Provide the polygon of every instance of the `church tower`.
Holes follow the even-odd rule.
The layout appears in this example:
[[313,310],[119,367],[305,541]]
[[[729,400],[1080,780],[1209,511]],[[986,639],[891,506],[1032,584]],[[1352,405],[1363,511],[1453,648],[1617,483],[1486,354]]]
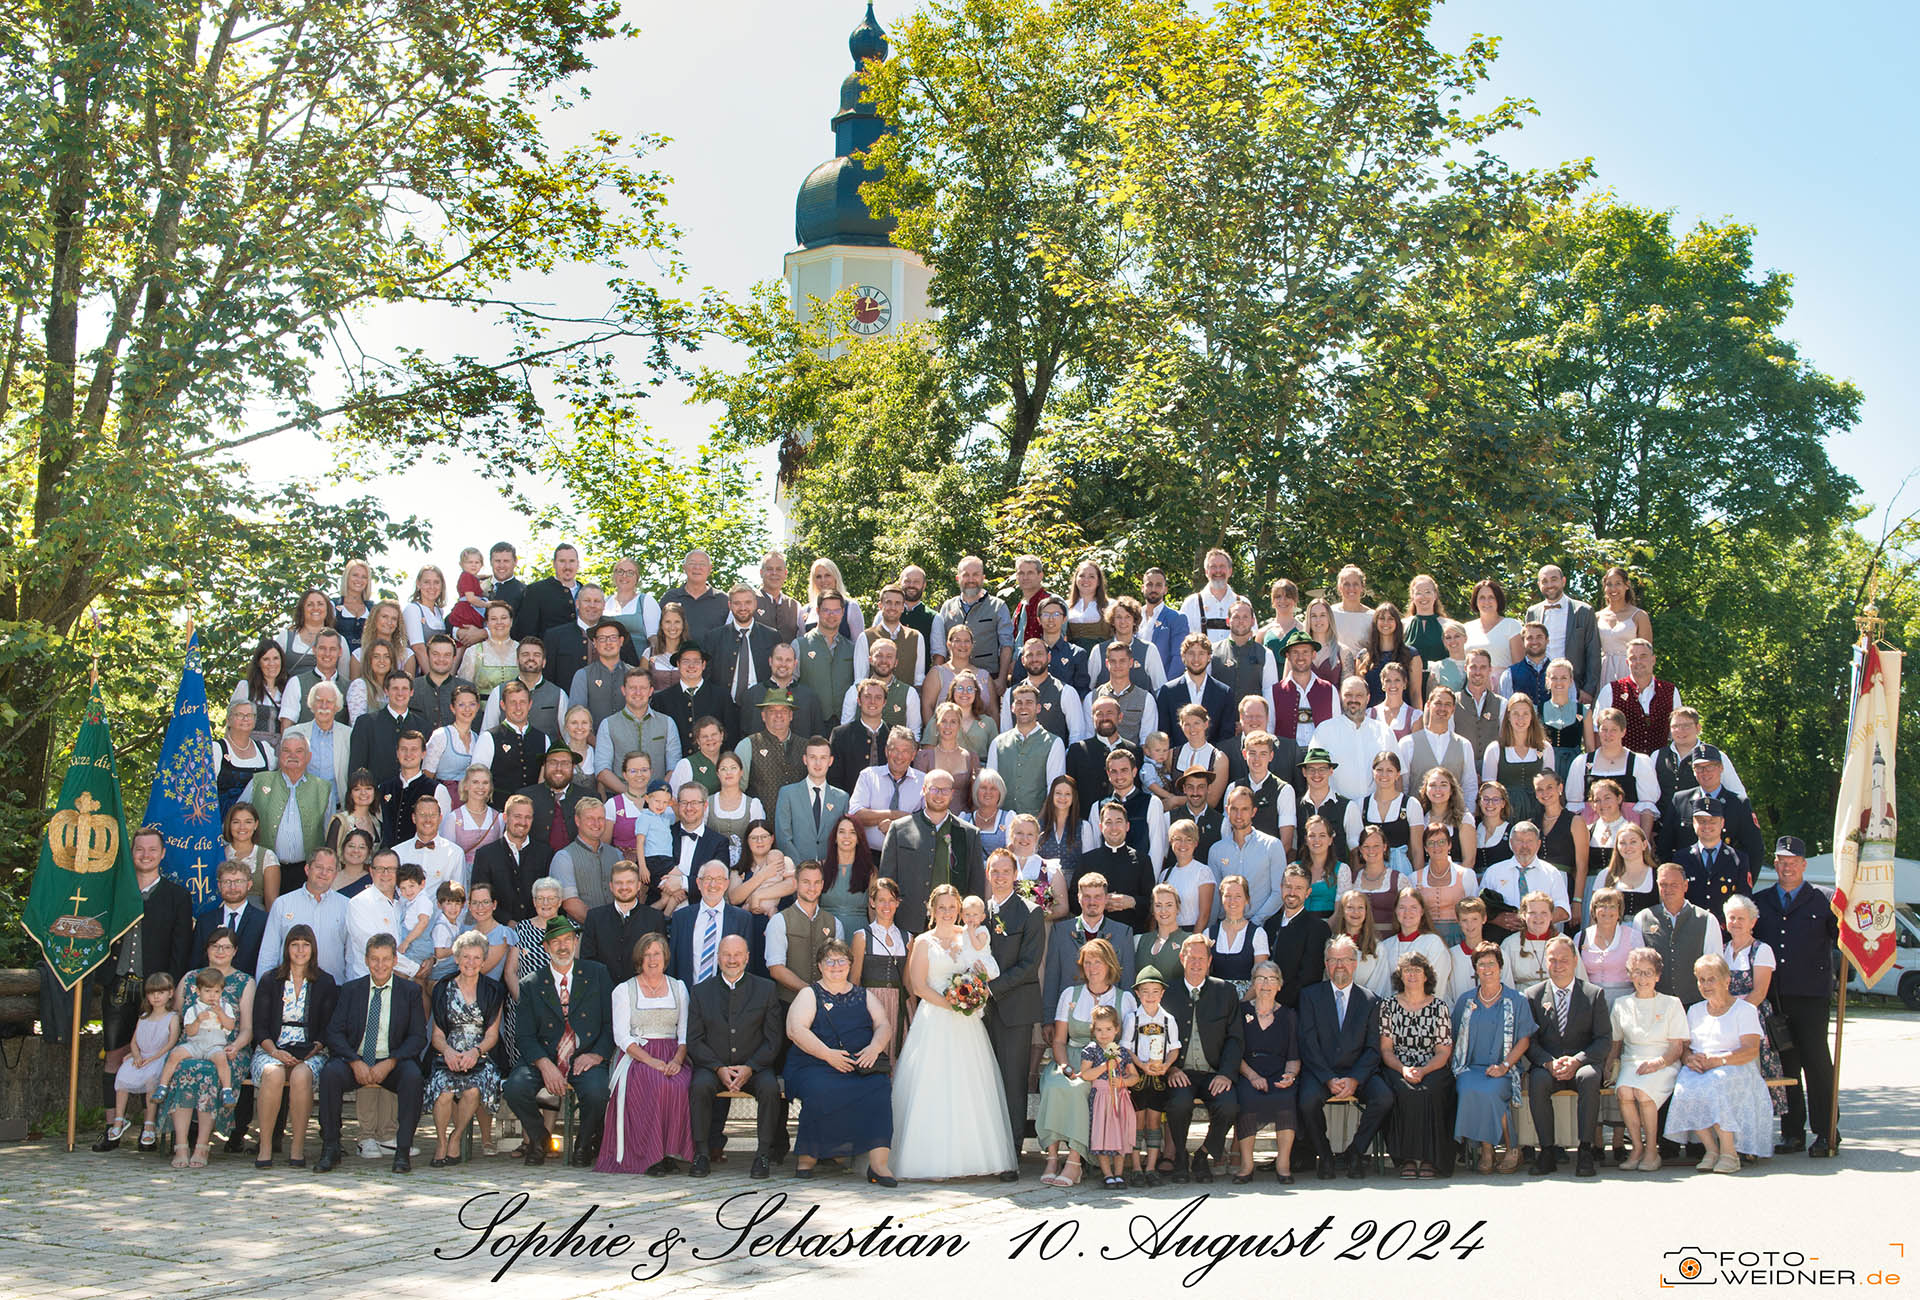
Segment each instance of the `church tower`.
[[810,298],[826,299],[851,286],[856,298],[855,332],[879,336],[900,325],[927,319],[930,273],[915,253],[892,246],[893,223],[872,217],[859,195],[859,186],[874,175],[852,157],[870,146],[889,128],[865,98],[859,72],[868,62],[886,59],[889,47],[869,2],[865,17],[848,38],[853,70],[842,82],[839,108],[832,118],[836,155],[814,168],[800,187],[796,203],[796,247],[784,257],[784,275],[794,312],[803,319],[810,311]]

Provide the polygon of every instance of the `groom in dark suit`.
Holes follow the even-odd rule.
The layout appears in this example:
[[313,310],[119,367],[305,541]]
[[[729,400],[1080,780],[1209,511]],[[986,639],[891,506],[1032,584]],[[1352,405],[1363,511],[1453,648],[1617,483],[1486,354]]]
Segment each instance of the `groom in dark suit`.
[[1033,1025],[1042,1018],[1040,974],[1045,945],[1045,919],[1037,909],[1014,892],[1017,871],[1013,855],[1004,849],[994,851],[987,864],[990,949],[1001,974],[989,982],[990,998],[985,1009],[984,1024],[1002,1079],[1017,1166],[998,1175],[1003,1182],[1018,1181],[1017,1157],[1024,1139]]
[[607,1061],[614,1051],[611,1016],[611,981],[606,968],[596,961],[577,960],[579,937],[575,923],[563,914],[548,919],[543,937],[550,964],[521,986],[517,1015],[519,1063],[505,1082],[504,1093],[510,1108],[521,1121],[525,1133],[524,1160],[529,1165],[544,1164],[551,1144],[537,1097],[542,1088],[558,1099],[571,1087],[578,1100],[578,1130],[571,1161],[577,1167],[591,1167],[599,1146],[610,1089]]
[[1379,1033],[1376,999],[1353,982],[1358,962],[1357,946],[1344,935],[1329,942],[1325,955],[1326,980],[1309,985],[1302,991],[1299,1003],[1299,1048],[1302,1067],[1300,1106],[1302,1125],[1318,1159],[1319,1178],[1333,1179],[1336,1159],[1327,1134],[1325,1107],[1331,1098],[1353,1098],[1363,1107],[1351,1142],[1343,1153],[1349,1178],[1363,1178],[1365,1159],[1394,1102],[1391,1088],[1380,1075]]

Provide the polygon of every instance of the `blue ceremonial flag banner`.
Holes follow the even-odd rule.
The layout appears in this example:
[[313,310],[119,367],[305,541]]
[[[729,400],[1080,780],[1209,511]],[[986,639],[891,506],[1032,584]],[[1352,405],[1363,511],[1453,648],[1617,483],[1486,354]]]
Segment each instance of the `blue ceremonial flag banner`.
[[162,871],[188,889],[196,914],[218,904],[217,870],[224,856],[218,840],[221,833],[214,756],[198,634],[191,633],[173,712],[156,765],[144,818],[144,823],[159,828],[167,845]]

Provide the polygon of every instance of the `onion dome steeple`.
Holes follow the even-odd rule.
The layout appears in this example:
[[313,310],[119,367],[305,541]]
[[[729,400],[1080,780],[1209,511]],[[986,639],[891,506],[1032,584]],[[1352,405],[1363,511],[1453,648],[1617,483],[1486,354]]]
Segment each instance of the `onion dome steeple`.
[[859,186],[877,175],[851,157],[871,146],[889,128],[867,100],[859,74],[868,62],[886,59],[889,46],[869,2],[864,19],[851,33],[848,42],[854,70],[842,82],[839,111],[832,118],[837,154],[814,169],[801,185],[796,204],[796,239],[803,249],[831,244],[889,246],[894,222],[873,218],[859,195]]

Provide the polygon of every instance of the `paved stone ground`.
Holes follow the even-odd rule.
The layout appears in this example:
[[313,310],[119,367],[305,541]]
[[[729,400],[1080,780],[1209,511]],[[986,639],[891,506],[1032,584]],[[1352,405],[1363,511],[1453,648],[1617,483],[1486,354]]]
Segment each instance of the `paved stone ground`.
[[[1592,1296],[1657,1294],[1665,1253],[1685,1248],[1801,1251],[1815,1268],[1920,1272],[1920,1237],[1909,1240],[1920,1157],[1920,1018],[1872,1011],[1848,1022],[1843,1157],[1831,1162],[1782,1157],[1734,1179],[1694,1174],[1688,1165],[1647,1176],[1604,1173],[1599,1180],[1458,1177],[1449,1183],[1303,1182],[1284,1193],[1270,1181],[1111,1194],[1088,1184],[1067,1192],[1041,1187],[1031,1158],[1014,1186],[987,1179],[905,1186],[890,1194],[838,1173],[799,1184],[782,1168],[770,1182],[752,1183],[738,1154],[707,1180],[615,1178],[551,1166],[532,1172],[505,1158],[396,1178],[380,1163],[356,1159],[328,1177],[282,1168],[258,1174],[247,1158],[219,1157],[206,1171],[178,1171],[127,1146],[110,1156],[34,1143],[0,1149],[0,1298],[49,1296],[181,1300],[379,1295],[399,1299],[492,1290],[487,1281],[503,1261],[467,1252],[478,1235],[461,1227],[462,1203],[469,1223],[482,1224],[517,1192],[530,1198],[494,1238],[546,1221],[552,1236],[597,1202],[587,1234],[626,1232],[635,1242],[621,1258],[520,1259],[498,1290],[531,1299],[795,1292],[828,1286],[835,1298],[931,1291],[999,1298],[1011,1286],[1081,1290],[1096,1284],[1131,1295],[1176,1293],[1206,1257],[1150,1259],[1126,1248],[1203,1191],[1213,1193],[1180,1227],[1187,1233],[1309,1233],[1324,1221],[1311,1256],[1229,1258],[1190,1286],[1195,1293],[1287,1294],[1310,1289],[1481,1287],[1508,1266],[1542,1269],[1565,1248],[1543,1249],[1542,1226],[1575,1232],[1593,1272],[1565,1279]],[[866,1232],[891,1215],[878,1240],[900,1242],[915,1234],[960,1234],[969,1244],[956,1258],[813,1258],[729,1248],[762,1199],[785,1194],[754,1233],[778,1236],[816,1205],[807,1233]],[[1476,1220],[1486,1250],[1463,1260],[1446,1246],[1422,1263],[1410,1258],[1441,1219],[1450,1245]],[[1376,1234],[1355,1261],[1336,1258],[1368,1219],[1379,1233],[1411,1219],[1389,1263]],[[684,1235],[660,1261],[647,1252],[673,1231]],[[1016,1233],[1042,1228],[1015,1260]],[[1054,1230],[1052,1260],[1037,1258]]]

